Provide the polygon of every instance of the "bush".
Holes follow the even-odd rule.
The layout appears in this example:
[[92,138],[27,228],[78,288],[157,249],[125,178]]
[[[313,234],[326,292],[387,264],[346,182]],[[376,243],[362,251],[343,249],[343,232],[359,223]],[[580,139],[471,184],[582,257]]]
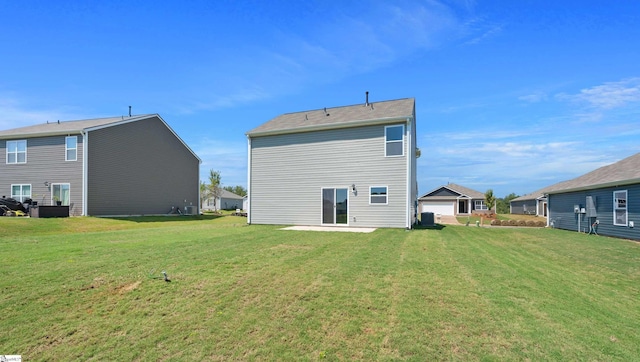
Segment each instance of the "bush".
[[495,219],[493,220],[492,220],[490,224],[493,226],[500,226],[501,224],[501,220]]
[[517,223],[518,226],[526,226],[526,221],[524,220],[518,220]]
[[539,227],[544,227],[546,226],[546,222],[545,222],[541,220],[537,221],[536,222],[536,226]]
[[508,225],[511,226],[517,226],[517,220],[511,219],[512,220],[508,220]]
[[536,221],[532,220],[528,220],[527,222],[526,220],[526,226],[531,227],[535,227],[536,225]]

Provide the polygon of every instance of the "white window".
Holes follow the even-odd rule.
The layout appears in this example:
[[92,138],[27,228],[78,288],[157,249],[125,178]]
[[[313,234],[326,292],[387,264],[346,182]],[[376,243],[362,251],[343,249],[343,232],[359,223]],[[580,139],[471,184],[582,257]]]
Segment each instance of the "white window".
[[18,184],[14,185],[11,185],[11,198],[18,200],[20,202],[24,202],[26,199],[31,198],[31,185],[27,184]]
[[60,201],[62,205],[69,206],[70,204],[70,184],[52,184],[52,204],[54,204],[59,201]]
[[76,161],[77,159],[77,136],[69,136],[65,138],[65,151],[66,149],[65,160],[68,161]]
[[613,210],[614,216],[613,214],[614,222],[613,220],[614,225],[623,226],[627,226],[628,222],[627,205],[627,190],[620,191],[614,191],[613,196]]
[[474,202],[475,206],[475,210],[488,210],[487,206],[484,200],[475,200]]
[[396,156],[404,156],[404,125],[397,125],[395,126],[385,126],[385,157]]
[[385,186],[374,186],[370,187],[370,204],[375,204],[384,205],[388,204],[388,188]]
[[17,141],[6,141],[6,164],[18,164],[27,162],[27,140],[19,140]]

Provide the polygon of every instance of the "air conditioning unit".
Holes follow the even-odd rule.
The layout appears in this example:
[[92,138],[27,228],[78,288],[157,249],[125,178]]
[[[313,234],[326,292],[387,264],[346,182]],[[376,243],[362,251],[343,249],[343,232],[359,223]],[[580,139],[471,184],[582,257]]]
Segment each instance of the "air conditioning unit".
[[196,211],[196,207],[194,206],[185,206],[185,215],[195,215]]

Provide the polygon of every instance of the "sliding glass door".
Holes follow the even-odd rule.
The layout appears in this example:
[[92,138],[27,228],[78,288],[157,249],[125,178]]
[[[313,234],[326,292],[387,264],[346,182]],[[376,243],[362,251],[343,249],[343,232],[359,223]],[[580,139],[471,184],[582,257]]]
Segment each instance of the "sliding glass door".
[[348,188],[322,188],[322,224],[332,225],[341,224],[345,225],[348,224]]

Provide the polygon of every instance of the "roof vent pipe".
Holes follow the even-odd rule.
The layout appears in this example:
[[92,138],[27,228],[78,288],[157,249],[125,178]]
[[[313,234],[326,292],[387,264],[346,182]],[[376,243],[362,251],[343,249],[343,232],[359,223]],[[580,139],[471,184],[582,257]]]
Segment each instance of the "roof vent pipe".
[[365,106],[368,106],[369,104],[368,97],[369,93],[368,91],[364,92],[366,93],[366,97]]
[[129,106],[129,117],[131,117],[132,113],[132,106]]

